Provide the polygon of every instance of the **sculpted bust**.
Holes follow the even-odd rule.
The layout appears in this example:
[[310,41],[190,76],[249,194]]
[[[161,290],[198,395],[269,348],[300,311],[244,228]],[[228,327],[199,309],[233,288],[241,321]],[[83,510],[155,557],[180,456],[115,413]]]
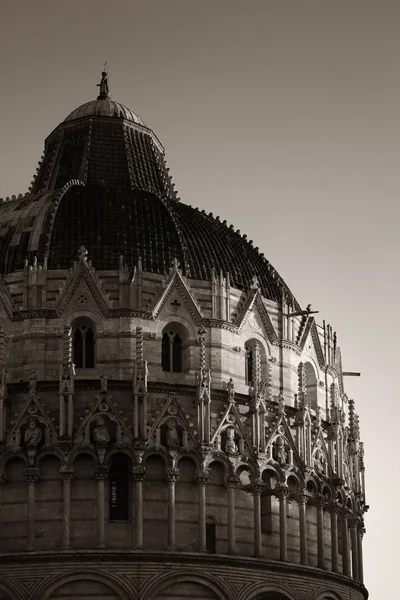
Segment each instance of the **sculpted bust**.
[[96,426],[93,431],[93,437],[95,444],[106,445],[110,442],[110,435],[108,430],[105,424],[103,417],[99,416],[96,420]]
[[24,439],[25,444],[31,446],[36,446],[41,441],[42,433],[41,429],[38,427],[35,419],[31,418],[29,421],[29,427],[25,430]]

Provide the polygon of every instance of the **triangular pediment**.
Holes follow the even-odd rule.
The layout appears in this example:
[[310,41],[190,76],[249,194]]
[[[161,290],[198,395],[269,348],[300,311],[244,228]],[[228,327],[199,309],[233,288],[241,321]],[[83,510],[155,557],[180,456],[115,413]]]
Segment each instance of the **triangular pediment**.
[[318,456],[319,450],[323,454],[325,461],[328,466],[328,475],[333,477],[333,471],[328,448],[324,437],[322,428],[318,427],[314,434],[312,448],[311,453],[313,466],[315,467]]
[[128,424],[127,418],[122,416],[117,404],[112,401],[112,396],[109,395],[108,391],[105,389],[99,391],[95,397],[95,401],[90,408],[86,410],[86,416],[81,418],[81,422],[77,429],[75,439],[77,444],[82,445],[90,445],[91,441],[93,430],[100,418],[104,423],[103,427],[110,433],[114,429],[114,435],[110,435],[110,441],[121,447],[132,444],[133,440],[131,429]]
[[217,439],[226,428],[231,427],[237,430],[240,438],[244,441],[244,446],[243,450],[247,450],[249,456],[254,456],[255,454],[254,449],[251,444],[247,434],[245,426],[242,420],[243,418],[234,402],[230,402],[227,406],[225,411],[222,415],[214,432],[212,432],[211,440],[211,444],[215,444]]
[[310,317],[304,331],[300,344],[301,351],[307,351],[307,359],[305,356],[304,360],[307,361],[309,356],[314,359],[315,365],[318,365],[322,370],[325,366],[325,362],[322,347],[320,342],[316,324],[314,318]]
[[159,433],[162,428],[168,428],[170,422],[175,421],[175,426],[176,450],[181,447],[194,448],[197,446],[197,440],[196,438],[197,432],[194,428],[190,416],[184,412],[175,393],[170,393],[164,401],[161,408],[154,417],[148,428],[148,438],[150,445],[165,445],[168,449],[168,443],[162,444],[164,440],[160,439]]
[[155,302],[151,312],[154,319],[159,317],[165,311],[169,316],[174,313],[180,315],[182,311],[187,312],[190,317],[197,325],[201,324],[203,317],[202,311],[195,297],[186,280],[179,269],[176,263],[172,268]]
[[23,433],[28,427],[30,421],[34,421],[37,428],[41,429],[44,435],[40,434],[40,442],[44,442],[46,446],[54,445],[58,439],[58,434],[54,424],[55,419],[50,412],[42,402],[34,389],[31,389],[24,405],[20,412],[14,415],[14,417],[11,421],[11,427],[6,437],[6,446],[13,451],[17,451],[23,442]]
[[91,308],[99,312],[103,316],[107,316],[112,307],[112,305],[107,295],[103,289],[100,281],[91,263],[87,258],[87,251],[82,247],[80,251],[79,259],[74,265],[70,272],[68,277],[56,300],[54,308],[57,314],[61,315],[66,312],[69,307],[85,309]]
[[297,467],[302,468],[303,464],[296,445],[292,435],[292,433],[285,414],[283,411],[277,418],[272,427],[269,435],[267,441],[266,446],[267,450],[270,449],[272,456],[272,447],[274,443],[278,437],[283,437],[293,454],[293,462]]
[[237,326],[240,333],[245,329],[246,325],[252,330],[261,334],[272,343],[276,343],[278,338],[270,317],[264,303],[261,295],[258,289],[253,289],[249,294],[237,322]]

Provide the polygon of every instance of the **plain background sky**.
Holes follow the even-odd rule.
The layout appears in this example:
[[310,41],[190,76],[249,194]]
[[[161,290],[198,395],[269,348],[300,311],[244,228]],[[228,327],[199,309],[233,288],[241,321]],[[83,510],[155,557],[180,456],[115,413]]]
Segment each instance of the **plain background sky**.
[[399,253],[400,63],[400,0],[142,0],[0,1],[0,197],[26,192],[42,151],[44,139],[71,110],[96,96],[103,62],[108,59],[112,96],[136,111],[160,137],[182,201],[218,215],[249,236],[283,276],[302,305],[310,303],[337,332],[346,371],[362,371],[362,378],[345,380],[347,394],[356,400],[366,453],[367,501],[372,507],[366,516],[365,579],[372,600],[399,597],[397,547],[399,532],[397,508],[400,491],[397,439],[399,415],[399,322],[400,290],[397,258]]

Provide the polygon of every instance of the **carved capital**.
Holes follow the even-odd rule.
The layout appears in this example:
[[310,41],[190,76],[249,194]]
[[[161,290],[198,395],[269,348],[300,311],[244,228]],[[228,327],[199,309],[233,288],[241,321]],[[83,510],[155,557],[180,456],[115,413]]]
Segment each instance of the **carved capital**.
[[297,496],[297,500],[299,504],[301,504],[306,505],[310,498],[308,493],[304,492],[300,492]]
[[97,481],[101,480],[105,481],[108,477],[108,470],[106,465],[97,465],[95,469],[95,478]]
[[210,478],[208,470],[198,470],[196,473],[196,482],[200,485],[206,485]]
[[282,498],[290,496],[289,495],[290,491],[288,486],[284,484],[281,484],[275,488],[275,494],[278,498]]
[[37,483],[39,480],[39,470],[36,468],[27,468],[25,472],[25,477],[27,482],[30,483]]
[[170,468],[166,470],[165,477],[165,481],[169,484],[175,484],[178,482],[179,478],[179,473],[178,469],[174,468]]
[[238,487],[240,480],[238,477],[234,476],[229,476],[227,480],[226,486],[229,490],[230,487],[231,489],[234,488]]
[[133,481],[138,482],[143,482],[145,478],[146,470],[144,466],[140,465],[137,465],[133,467],[132,471],[132,475]]
[[62,466],[60,470],[60,475],[62,476],[63,480],[67,482],[71,482],[72,481],[74,476],[72,467],[68,466]]

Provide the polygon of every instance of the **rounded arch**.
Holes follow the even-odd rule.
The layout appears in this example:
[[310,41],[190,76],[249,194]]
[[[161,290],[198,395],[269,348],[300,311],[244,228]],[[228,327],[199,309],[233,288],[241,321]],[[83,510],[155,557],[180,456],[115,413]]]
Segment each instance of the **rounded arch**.
[[258,475],[257,468],[251,463],[240,462],[236,467],[234,474],[236,476],[240,479],[241,484],[245,487],[251,484],[252,480],[256,480]]
[[330,591],[326,591],[322,592],[319,591],[315,592],[311,592],[307,598],[307,600],[343,600],[341,596],[336,592]]
[[304,477],[299,468],[294,465],[291,465],[289,469],[287,470],[286,475],[286,482],[287,484],[289,477],[294,477],[297,481],[300,488],[301,489],[305,487],[305,482]]
[[21,451],[16,453],[10,452],[12,451],[8,451],[1,457],[0,464],[0,468],[5,471],[6,471],[8,463],[13,460],[17,460],[18,459],[22,460],[25,465],[27,469],[29,465],[27,456]]
[[182,449],[177,453],[176,458],[176,464],[179,469],[179,461],[184,458],[188,458],[192,460],[194,463],[196,467],[196,469],[201,469],[202,463],[201,465],[201,460],[202,460],[198,453],[194,450],[192,449],[184,450],[186,449]]
[[158,339],[162,338],[163,332],[168,325],[175,323],[179,326],[187,330],[190,339],[197,339],[197,330],[191,321],[179,315],[174,314],[169,317],[161,319],[157,322],[156,329],[156,336]]
[[[261,478],[266,485],[267,485],[267,489],[275,489],[276,485],[285,481],[285,478],[283,472],[277,464],[273,465],[269,465],[264,469],[262,470],[261,474]],[[274,485],[272,486],[272,482]]]
[[69,452],[67,460],[69,464],[73,467],[75,462],[77,458],[86,455],[90,457],[94,460],[94,465],[98,465],[98,456],[93,447],[86,447],[84,448],[74,448]]
[[38,454],[36,458],[36,464],[40,471],[40,464],[41,462],[44,458],[53,457],[57,458],[60,462],[60,467],[64,464],[65,460],[65,456],[60,448],[54,447],[50,449],[44,449],[40,452]]
[[248,597],[252,600],[299,600],[299,594],[294,594],[292,589],[288,589],[285,585],[266,585],[261,583],[253,587],[253,590],[250,586],[245,590],[243,591],[238,600],[247,600]]
[[148,600],[158,600],[160,594],[173,584],[180,584],[195,583],[205,588],[214,595],[215,600],[231,600],[227,590],[223,587],[221,582],[208,574],[204,573],[200,575],[196,572],[186,571],[188,572],[172,573],[164,576],[153,583],[149,581],[149,587],[144,593],[144,594]]
[[305,484],[307,492],[312,496],[315,496],[318,492],[318,484],[313,477],[308,477],[306,480]]
[[145,468],[146,464],[149,458],[156,457],[161,458],[164,464],[165,468],[168,468],[172,466],[172,460],[171,456],[167,451],[167,450],[163,448],[159,448],[158,450],[152,449],[151,448],[145,452],[142,457],[142,463]]
[[231,463],[227,457],[223,455],[217,455],[211,454],[208,459],[205,465],[207,469],[211,470],[213,463],[222,467],[224,471],[224,476],[225,480],[233,474],[233,468]]
[[104,574],[100,571],[86,571],[81,573],[75,571],[67,574],[63,573],[62,575],[58,574],[51,579],[50,582],[45,580],[40,587],[36,589],[36,592],[30,600],[51,600],[52,594],[61,588],[62,586],[81,581],[82,582],[86,581],[100,583],[113,592],[118,596],[118,600],[130,600],[130,590],[119,580],[111,573]]

